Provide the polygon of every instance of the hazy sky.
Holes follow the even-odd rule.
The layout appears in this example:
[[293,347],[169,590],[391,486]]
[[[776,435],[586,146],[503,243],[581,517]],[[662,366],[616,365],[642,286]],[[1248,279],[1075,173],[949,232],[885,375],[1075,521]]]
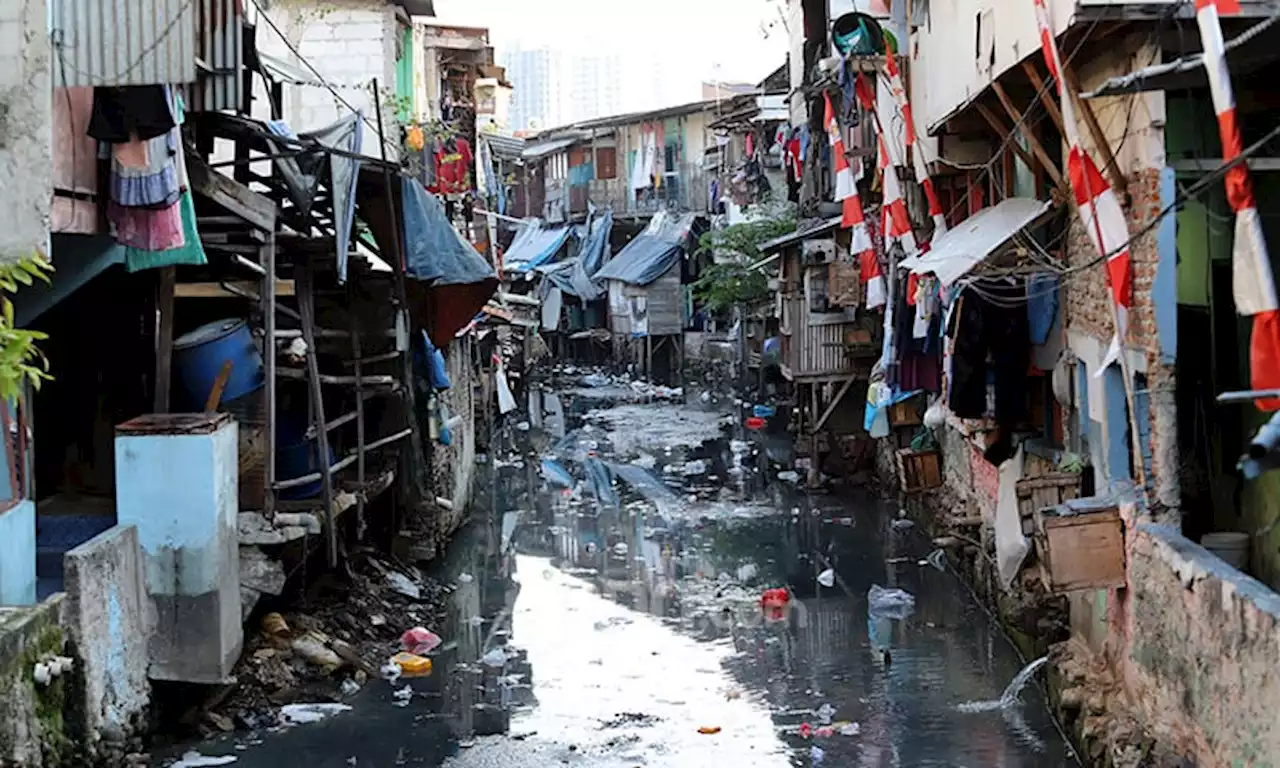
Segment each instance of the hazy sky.
[[644,71],[655,58],[665,59],[663,91],[671,104],[700,99],[700,82],[709,80],[758,82],[784,62],[787,48],[787,36],[779,9],[786,4],[779,0],[513,0],[436,0],[436,11],[441,21],[489,26],[499,61],[504,48],[516,42],[523,47],[550,47],[573,53],[609,52],[619,54],[626,69]]

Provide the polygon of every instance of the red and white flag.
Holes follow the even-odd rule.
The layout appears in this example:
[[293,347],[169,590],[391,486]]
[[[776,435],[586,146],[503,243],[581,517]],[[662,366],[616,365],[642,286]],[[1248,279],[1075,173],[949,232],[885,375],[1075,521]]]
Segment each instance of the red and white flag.
[[926,164],[922,148],[917,142],[918,136],[908,95],[902,80],[895,56],[891,54],[886,57],[885,68],[891,91],[902,114],[905,145],[910,155],[916,179],[924,191],[929,208],[929,214],[934,226],[933,238],[947,231],[947,223]]
[[850,166],[838,122],[829,94],[824,93],[825,110],[824,125],[828,137],[833,159],[833,174],[835,183],[834,200],[842,203],[842,227],[851,230],[851,240],[850,253],[857,254],[871,247],[871,241],[866,229],[864,214],[857,188],[857,182],[861,175],[861,162],[856,173]]
[[[1253,317],[1250,351],[1251,386],[1255,390],[1280,389],[1280,307],[1247,163],[1242,162],[1231,168],[1225,176],[1227,198],[1236,216],[1233,253],[1233,294],[1238,314]],[[1218,119],[1224,163],[1237,159],[1243,151],[1243,142],[1225,55],[1225,45],[1219,17],[1225,13],[1239,13],[1239,0],[1196,0],[1196,15],[1202,42],[1212,101]],[[1257,407],[1268,411],[1280,409],[1280,398],[1258,399]]]
[[1099,171],[1092,158],[1082,147],[1074,111],[1074,104],[1061,75],[1062,67],[1045,0],[1033,0],[1041,37],[1043,53],[1050,76],[1055,80],[1059,93],[1066,141],[1069,146],[1068,177],[1084,228],[1099,254],[1106,257],[1106,274],[1117,313],[1116,334],[1099,373],[1119,358],[1127,333],[1129,309],[1132,305],[1133,277],[1127,221],[1115,192]]
[[879,166],[882,172],[883,186],[882,211],[886,243],[898,242],[909,257],[918,250],[896,168],[902,165],[899,148],[886,133],[884,126],[891,115],[881,115],[875,98],[865,78],[859,73],[855,82],[855,91],[864,108],[875,117],[878,126]]

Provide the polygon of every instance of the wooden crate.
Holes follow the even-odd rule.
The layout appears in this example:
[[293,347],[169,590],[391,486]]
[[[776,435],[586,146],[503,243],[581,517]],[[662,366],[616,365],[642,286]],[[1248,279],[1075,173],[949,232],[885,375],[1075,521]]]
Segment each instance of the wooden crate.
[[899,477],[901,481],[902,490],[907,493],[913,493],[941,486],[943,478],[939,451],[915,451],[908,448],[896,451],[896,459]]
[[1018,481],[1016,487],[1019,511],[1024,535],[1031,535],[1037,530],[1036,515],[1041,510],[1059,506],[1065,502],[1079,497],[1081,488],[1081,475],[1074,473],[1051,473]]
[[922,424],[922,416],[920,412],[920,397],[913,397],[908,399],[894,403],[889,408],[889,422],[893,427],[906,426],[917,426]]
[[1111,500],[1091,498],[1068,502],[1040,514],[1040,525],[1035,538],[1044,584],[1054,593],[1122,587],[1126,582],[1123,522],[1117,505]]

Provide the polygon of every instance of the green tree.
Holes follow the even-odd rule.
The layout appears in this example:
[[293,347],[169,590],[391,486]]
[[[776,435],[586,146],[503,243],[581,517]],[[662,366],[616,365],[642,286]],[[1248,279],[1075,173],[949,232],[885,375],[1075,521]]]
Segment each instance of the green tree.
[[714,313],[729,309],[736,304],[753,304],[768,297],[768,277],[764,269],[752,267],[764,257],[759,248],[764,243],[795,231],[798,223],[790,209],[784,209],[771,216],[737,224],[705,233],[700,240],[697,255],[711,253],[718,261],[705,269],[693,287],[695,297]]
[[44,332],[15,328],[15,309],[9,295],[14,293],[22,286],[32,286],[36,278],[49,283],[48,274],[53,268],[44,258],[36,254],[23,260],[9,264],[0,264],[0,351],[0,398],[8,400],[21,398],[26,383],[38,390],[44,380],[51,379],[48,360],[35,344],[48,338]]

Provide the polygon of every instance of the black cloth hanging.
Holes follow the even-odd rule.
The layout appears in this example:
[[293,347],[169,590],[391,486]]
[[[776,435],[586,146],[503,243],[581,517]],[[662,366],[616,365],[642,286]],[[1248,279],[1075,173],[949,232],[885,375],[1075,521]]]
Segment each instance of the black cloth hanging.
[[1011,454],[1011,432],[1026,415],[1026,386],[1030,355],[1027,314],[1025,305],[1026,289],[1023,281],[1001,281],[979,282],[963,291],[956,325],[951,367],[951,389],[948,407],[959,418],[978,419],[986,417],[988,379],[994,382],[995,419],[999,430],[997,442],[988,449],[987,458],[997,465]]
[[144,141],[165,134],[175,127],[176,122],[163,85],[146,85],[148,86],[95,87],[93,108],[87,132],[90,137],[109,143],[127,143],[135,136]]

